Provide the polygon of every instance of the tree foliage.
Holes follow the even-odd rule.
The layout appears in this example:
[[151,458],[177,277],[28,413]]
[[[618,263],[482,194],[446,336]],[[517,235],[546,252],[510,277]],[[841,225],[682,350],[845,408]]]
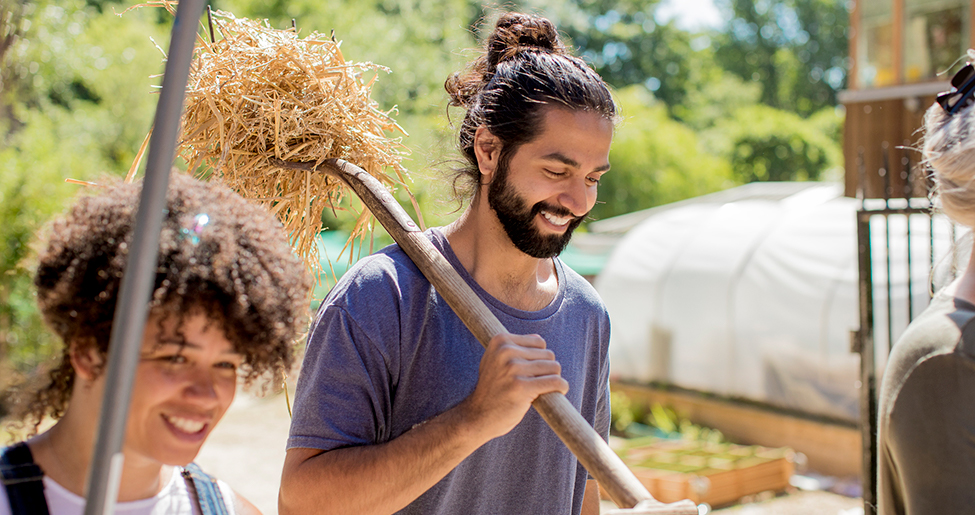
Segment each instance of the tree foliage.
[[836,93],[846,85],[849,20],[847,2],[839,0],[725,0],[723,7],[731,20],[727,29],[716,38],[716,57],[723,67],[745,80],[761,84],[762,88],[761,100],[763,104],[807,116],[825,107],[836,105]]
[[147,42],[147,35],[163,36],[154,23],[136,15],[124,24],[111,12],[101,12],[79,0],[63,0],[19,4],[22,10],[5,12],[3,33],[18,34],[2,57],[3,88],[0,92],[0,108],[6,115],[0,122],[0,239],[4,244],[0,252],[0,357],[7,356],[6,365],[22,372],[38,364],[53,341],[37,314],[30,286],[31,253],[29,246],[48,218],[64,208],[80,188],[64,179],[95,180],[106,174],[121,174],[129,166],[149,127],[154,101],[149,76],[161,72],[161,54]]
[[[594,217],[602,218],[706,193],[745,181],[811,179],[831,175],[839,164],[841,127],[832,105],[846,77],[846,4],[835,0],[723,0],[731,21],[725,28],[691,33],[655,18],[658,0],[515,0],[504,7],[544,14],[558,25],[578,53],[591,63],[616,91],[623,115],[611,153],[612,171],[603,178]],[[118,0],[0,0],[0,242],[0,377],[9,378],[8,370],[27,370],[45,356],[52,343],[36,311],[30,285],[31,245],[46,221],[70,202],[81,187],[63,182],[65,178],[96,181],[105,174],[120,175],[127,171],[152,122],[156,100],[152,86],[159,83],[172,17],[163,9],[143,8],[115,15],[133,2]],[[457,154],[454,126],[462,113],[448,110],[442,82],[466,63],[500,9],[467,0],[211,0],[213,7],[287,28],[294,20],[302,37],[313,31],[328,34],[333,28],[348,59],[380,63],[391,70],[379,75],[373,96],[384,110],[396,107],[396,117],[410,135],[405,142],[414,152],[407,164],[413,176],[411,187],[427,226],[451,221],[460,205],[450,199],[448,175]],[[325,213],[332,227],[348,227],[349,217]],[[396,193],[405,206],[411,202],[402,189]]]
[[598,195],[599,201],[592,213],[593,218],[601,219],[720,190],[734,184],[728,162],[703,150],[701,138],[691,128],[669,117],[665,106],[653,98],[643,87],[631,86],[619,91],[618,98],[623,117],[614,139],[610,157],[612,168],[600,181]]
[[703,49],[709,45],[708,36],[688,33],[669,23],[660,23],[653,17],[658,1],[624,0],[577,0],[574,5],[580,13],[561,26],[571,41],[609,84],[618,88],[641,83],[669,108],[683,105],[687,95],[693,92],[696,84],[706,82],[709,69],[714,67],[713,63],[693,48]]
[[827,125],[830,121],[838,124],[839,119],[826,117],[835,110],[829,109],[815,122],[803,120],[797,115],[761,105],[755,105],[738,110],[731,119],[720,122],[731,143],[730,161],[734,176],[740,182],[798,180],[818,180],[825,173],[842,165],[842,154],[838,145],[828,137],[830,129]]

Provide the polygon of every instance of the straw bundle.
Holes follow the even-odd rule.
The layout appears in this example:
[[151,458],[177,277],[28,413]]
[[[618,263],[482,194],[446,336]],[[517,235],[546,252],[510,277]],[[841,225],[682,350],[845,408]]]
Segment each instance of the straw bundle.
[[[386,132],[406,132],[369,97],[375,76],[366,84],[362,78],[364,72],[389,71],[372,63],[346,61],[335,39],[314,32],[301,40],[294,29],[280,30],[221,11],[213,11],[216,38],[200,39],[188,84],[179,154],[188,162],[190,173],[218,178],[245,197],[261,202],[282,221],[295,249],[315,271],[321,270],[316,239],[322,227],[321,216],[324,209],[336,209],[345,194],[343,185],[321,173],[275,167],[270,158],[317,164],[331,158],[342,158],[357,165],[391,188],[395,182],[405,186],[406,171],[401,162],[408,151],[399,138],[387,138]],[[352,235],[361,236],[371,225],[371,217],[363,206]],[[391,169],[395,176],[385,174]]]

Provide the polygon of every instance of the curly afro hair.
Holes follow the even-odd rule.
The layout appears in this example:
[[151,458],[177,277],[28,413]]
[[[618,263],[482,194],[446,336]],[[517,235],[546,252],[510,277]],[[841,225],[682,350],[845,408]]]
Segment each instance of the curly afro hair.
[[[248,385],[260,376],[281,374],[292,366],[294,344],[307,328],[311,281],[299,258],[294,255],[280,224],[264,208],[248,202],[222,184],[201,182],[175,170],[169,185],[153,292],[149,307],[150,313],[161,320],[175,316],[179,322],[194,312],[201,312],[220,326],[243,359],[242,373]],[[75,376],[68,351],[72,343],[80,350],[95,348],[105,361],[121,281],[133,233],[142,184],[113,183],[84,196],[49,226],[49,237],[40,253],[35,280],[38,303],[46,321],[65,343],[58,365],[50,372],[48,384],[36,392],[22,413],[23,419],[33,419],[35,427],[45,415],[60,418],[68,404]]]

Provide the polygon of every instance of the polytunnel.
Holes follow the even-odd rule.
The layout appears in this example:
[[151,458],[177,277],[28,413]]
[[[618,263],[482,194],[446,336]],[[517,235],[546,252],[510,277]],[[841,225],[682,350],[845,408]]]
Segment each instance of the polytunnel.
[[[610,353],[612,379],[643,383],[657,382],[728,397],[752,400],[813,414],[855,420],[858,412],[859,356],[851,352],[851,332],[859,328],[858,304],[857,200],[843,197],[840,185],[817,183],[786,187],[787,195],[768,194],[768,189],[783,188],[774,184],[748,184],[737,194],[713,195],[654,210],[624,233],[594,283],[609,310],[612,326]],[[909,288],[914,317],[928,304],[933,259],[936,266],[953,252],[955,233],[946,218],[911,216],[910,285],[908,289],[907,217],[873,220],[873,273],[877,364],[881,370],[887,354],[887,259],[891,260],[890,305],[907,305]],[[893,309],[890,321],[895,339],[908,323],[907,309]],[[613,225],[610,219],[601,222],[603,228]],[[884,235],[891,233],[889,252]]]

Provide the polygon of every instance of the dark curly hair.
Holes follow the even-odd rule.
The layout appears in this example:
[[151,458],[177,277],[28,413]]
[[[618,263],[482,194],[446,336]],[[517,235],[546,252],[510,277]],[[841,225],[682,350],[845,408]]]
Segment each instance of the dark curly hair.
[[[154,287],[149,310],[160,321],[174,316],[181,324],[185,316],[201,312],[220,326],[243,359],[242,374],[248,384],[261,376],[279,374],[293,365],[293,345],[307,328],[311,281],[299,258],[294,255],[280,224],[262,207],[248,202],[222,184],[201,182],[174,170],[169,186]],[[95,348],[105,361],[121,281],[133,232],[142,184],[111,183],[82,197],[63,215],[48,225],[49,235],[41,251],[35,281],[38,303],[46,322],[65,343],[58,365],[50,372],[48,384],[36,391],[19,413],[25,424],[32,420],[35,428],[44,416],[61,417],[69,401],[75,376],[68,351],[72,342],[81,350]]]
[[615,123],[617,119],[617,108],[607,85],[584,61],[568,54],[554,25],[545,18],[519,13],[508,13],[501,16],[487,40],[484,51],[461,72],[454,73],[445,81],[445,88],[450,96],[450,106],[466,108],[466,114],[459,132],[459,146],[467,164],[456,173],[453,182],[455,195],[468,198],[482,181],[473,145],[474,137],[477,127],[484,126],[502,142],[502,150],[498,160],[506,163],[518,147],[533,140],[540,132],[544,106],[553,106],[598,113]]

